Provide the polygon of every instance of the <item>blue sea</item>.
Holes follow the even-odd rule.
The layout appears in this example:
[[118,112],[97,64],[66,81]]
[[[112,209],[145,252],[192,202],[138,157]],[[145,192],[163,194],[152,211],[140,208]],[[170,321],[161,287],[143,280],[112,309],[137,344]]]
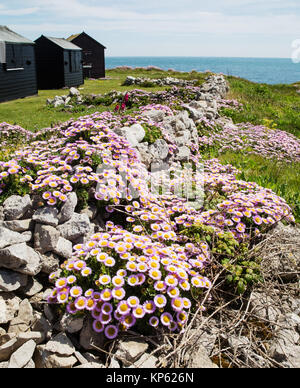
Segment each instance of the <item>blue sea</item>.
[[296,64],[290,59],[270,58],[250,58],[192,57],[106,57],[106,64],[107,70],[119,66],[143,67],[152,66],[156,66],[165,70],[171,69],[188,72],[194,70],[201,72],[208,70],[217,73],[223,73],[227,75],[231,75],[244,78],[254,82],[272,84],[290,84],[300,81],[300,63]]

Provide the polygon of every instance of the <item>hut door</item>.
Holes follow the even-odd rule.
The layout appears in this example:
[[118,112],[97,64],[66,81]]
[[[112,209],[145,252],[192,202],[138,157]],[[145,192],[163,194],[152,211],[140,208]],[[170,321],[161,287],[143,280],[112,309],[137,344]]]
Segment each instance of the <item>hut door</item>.
[[6,51],[6,69],[9,70],[22,70],[24,65],[23,62],[23,49],[22,45],[14,44],[7,44]]

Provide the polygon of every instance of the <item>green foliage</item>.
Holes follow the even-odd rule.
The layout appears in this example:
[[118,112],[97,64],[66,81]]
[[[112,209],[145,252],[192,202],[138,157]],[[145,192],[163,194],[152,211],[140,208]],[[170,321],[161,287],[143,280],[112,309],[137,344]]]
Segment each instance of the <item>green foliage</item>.
[[260,264],[254,260],[249,258],[247,244],[237,242],[231,232],[215,233],[214,228],[201,224],[196,224],[180,232],[189,237],[190,240],[194,243],[200,243],[204,241],[208,243],[214,256],[223,267],[226,273],[225,277],[227,285],[239,294],[244,294],[247,290],[249,286],[262,281]]
[[263,281],[260,264],[256,261],[247,258],[248,251],[248,247],[244,244],[240,244],[239,250],[241,250],[237,256],[233,261],[228,258],[222,260],[221,263],[224,268],[229,273],[226,277],[226,281],[229,286],[233,286],[238,294],[244,294],[249,286]]
[[144,139],[144,142],[149,142],[147,143],[151,144],[155,143],[156,140],[163,138],[162,134],[161,129],[155,126],[152,126],[148,124],[143,124],[143,128],[145,129],[146,135]]

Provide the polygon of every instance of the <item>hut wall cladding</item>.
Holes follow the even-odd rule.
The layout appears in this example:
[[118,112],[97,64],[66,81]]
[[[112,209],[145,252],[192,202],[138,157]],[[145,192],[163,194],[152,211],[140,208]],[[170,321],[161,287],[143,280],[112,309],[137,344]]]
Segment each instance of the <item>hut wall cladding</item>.
[[83,70],[84,78],[105,78],[105,47],[92,38],[86,34],[82,33],[72,40],[72,44],[73,43],[83,49],[83,64],[91,64],[93,68],[89,69],[84,67]]
[[59,49],[56,45],[51,42],[46,42],[40,38],[41,40],[36,40],[36,59],[37,71],[38,89],[59,89],[64,87],[63,55],[63,51]]
[[[0,64],[0,102],[3,102],[34,95],[38,93],[36,77],[36,69],[34,45],[26,44],[13,45],[21,48],[18,52],[22,55],[18,59],[20,66],[24,70],[19,70],[7,71],[7,64]],[[6,47],[7,56],[8,58],[12,56],[13,44],[7,44]]]
[[37,67],[38,89],[60,89],[64,87],[69,87],[82,85],[84,83],[82,71],[82,56],[81,51],[71,50],[67,50],[54,43],[45,37],[43,36],[36,40],[36,59]]

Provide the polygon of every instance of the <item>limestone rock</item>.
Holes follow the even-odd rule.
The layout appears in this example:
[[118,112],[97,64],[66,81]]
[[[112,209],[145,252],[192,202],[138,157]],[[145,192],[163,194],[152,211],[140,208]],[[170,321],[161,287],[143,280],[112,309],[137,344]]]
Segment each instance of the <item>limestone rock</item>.
[[12,293],[0,293],[0,324],[6,324],[10,322],[15,316],[16,313],[18,312],[21,299],[17,297]]
[[97,369],[104,368],[106,367],[102,364],[93,362],[88,362],[90,363],[86,363],[76,367],[73,369]]
[[4,361],[8,361],[13,353],[17,348],[17,340],[16,338],[12,338],[12,339],[8,341],[0,346],[0,362]]
[[24,220],[20,220],[4,221],[2,226],[15,232],[22,232],[30,230],[33,228],[34,222],[33,223],[32,219],[26,219]]
[[155,368],[157,363],[158,363],[158,359],[155,357],[147,353],[144,353],[141,358],[128,368],[139,368],[143,369],[148,368],[153,369]]
[[136,341],[126,340],[124,341],[120,341],[118,345],[118,347],[116,353],[117,358],[121,360],[125,366],[129,366],[134,363],[148,350],[149,346],[148,344],[142,341]]
[[28,299],[23,299],[19,305],[19,309],[17,317],[13,318],[10,323],[8,331],[8,333],[17,333],[25,332],[29,329],[34,320],[33,311],[33,309]]
[[15,244],[19,244],[24,242],[28,242],[30,239],[30,237],[28,241],[28,235],[23,235],[21,234],[5,228],[4,227],[0,227],[0,249],[2,249]]
[[37,294],[43,289],[43,285],[37,281],[37,280],[32,277],[29,277],[27,284],[19,290],[27,297],[31,297]]
[[219,367],[213,363],[208,356],[206,349],[201,345],[197,345],[196,350],[197,351],[191,351],[189,355],[188,356],[188,368],[206,369],[210,369],[214,368],[215,369]]
[[75,317],[65,313],[60,322],[62,329],[69,333],[76,333],[80,331],[83,327],[84,321],[84,317]]
[[58,216],[59,222],[59,224],[65,223],[71,219],[75,211],[76,205],[77,207],[78,200],[77,196],[75,192],[72,192],[67,195],[67,200],[62,207],[60,212]]
[[0,268],[2,267],[16,271],[22,273],[33,276],[37,275],[41,270],[42,266],[39,254],[33,249],[24,243],[20,243],[0,250]]
[[52,207],[44,207],[37,209],[34,214],[32,219],[37,223],[40,224],[54,226],[54,227],[58,225],[58,211],[56,208]]
[[57,245],[59,240],[60,234],[58,230],[52,226],[48,225],[37,224],[35,228],[34,237],[34,249],[41,253],[53,252]]
[[125,136],[127,140],[133,148],[134,147],[138,145],[138,144],[142,142],[145,137],[146,133],[143,127],[139,124],[135,124],[130,127],[127,127],[123,128],[124,132],[125,132]]
[[59,257],[55,254],[50,252],[43,255],[40,255],[42,268],[41,271],[42,272],[47,274],[51,274],[51,273],[56,271],[59,267],[60,262]]
[[72,366],[77,363],[77,360],[75,356],[64,357],[54,354],[50,352],[46,349],[46,345],[38,345],[34,356],[34,361],[36,365],[36,368],[59,368],[61,369],[70,368],[74,367]]
[[166,159],[169,153],[169,149],[168,145],[165,140],[161,139],[157,139],[154,144],[150,145],[149,150],[152,155],[154,160],[162,160]]
[[69,96],[73,97],[74,96],[80,96],[80,92],[77,88],[73,87],[71,87],[69,91]]
[[45,349],[51,353],[55,353],[61,356],[71,356],[75,351],[75,349],[72,343],[66,335],[65,333],[59,333],[59,334],[52,338],[46,345]]
[[8,369],[9,368],[23,368],[31,359],[34,353],[36,347],[36,343],[32,340],[30,340],[23,345],[17,350],[13,353],[9,361]]
[[86,214],[82,214],[74,213],[71,219],[67,222],[61,225],[59,225],[57,229],[60,233],[61,237],[62,237],[73,242],[77,239],[88,233],[89,233],[91,226],[90,221],[87,215]]
[[29,210],[32,204],[29,194],[23,197],[15,195],[13,195],[5,200],[3,204],[4,210],[5,219],[8,220],[16,220],[22,218],[25,213]]
[[153,110],[149,111],[146,111],[142,113],[142,116],[146,116],[151,120],[156,123],[161,122],[163,121],[166,115],[165,111],[161,110]]
[[60,237],[59,237],[58,241],[54,249],[54,253],[55,253],[61,257],[68,259],[71,257],[73,251],[73,247],[72,242],[64,238]]
[[10,270],[0,269],[0,291],[10,292],[18,290],[21,286],[26,286],[28,277],[26,276],[28,275],[21,274]]
[[104,336],[100,334],[95,332],[92,327],[92,319],[90,318],[86,318],[84,323],[83,328],[80,333],[80,345],[86,350],[95,350],[94,345],[99,348],[103,348],[104,344]]

